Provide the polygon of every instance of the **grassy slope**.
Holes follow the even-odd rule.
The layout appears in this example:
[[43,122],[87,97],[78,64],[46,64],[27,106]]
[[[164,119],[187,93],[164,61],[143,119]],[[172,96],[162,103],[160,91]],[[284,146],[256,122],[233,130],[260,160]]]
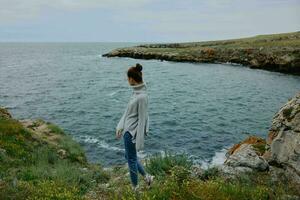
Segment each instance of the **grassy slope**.
[[163,45],[167,46],[165,47],[176,48],[181,48],[204,47],[210,47],[233,48],[249,48],[272,47],[295,47],[299,48],[300,46],[300,32],[295,32],[293,33],[272,34],[266,35],[260,35],[252,37],[236,39],[226,40],[207,41],[201,42],[193,42],[179,43],[161,44],[139,45],[142,47],[151,47],[155,48],[156,47],[160,48],[162,44]]
[[96,200],[105,199],[130,199],[165,200],[173,199],[180,200],[198,200],[202,199],[209,200],[248,200],[253,199],[257,200],[278,199],[285,199],[287,194],[296,197],[300,195],[296,186],[286,180],[274,182],[267,172],[256,172],[245,174],[235,178],[224,177],[217,168],[210,168],[206,170],[195,170],[188,159],[186,155],[175,155],[167,154],[166,156],[156,155],[145,162],[147,171],[155,176],[155,182],[149,189],[142,180],[142,176],[139,176],[140,184],[140,192],[136,194],[132,192],[129,179],[126,168],[122,167],[114,167],[110,173],[111,177],[107,184],[98,186],[93,192],[86,196],[90,199]]
[[94,165],[87,163],[84,153],[79,144],[74,141],[58,127],[53,124],[47,123],[40,120],[33,121],[26,129],[21,122],[14,119],[0,117],[0,199],[83,199],[85,193],[99,183],[105,182],[109,179],[108,175],[104,172],[100,166]]

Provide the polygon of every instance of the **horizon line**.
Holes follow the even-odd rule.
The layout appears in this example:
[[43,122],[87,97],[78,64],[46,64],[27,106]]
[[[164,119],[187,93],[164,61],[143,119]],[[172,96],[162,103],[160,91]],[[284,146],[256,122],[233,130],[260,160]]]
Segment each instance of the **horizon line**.
[[265,35],[273,35],[280,34],[295,33],[300,32],[300,30],[296,30],[298,31],[286,32],[268,33],[258,34],[246,36],[237,37],[233,38],[232,37],[223,39],[216,39],[206,40],[188,41],[164,41],[79,41],[81,40],[75,41],[38,41],[30,40],[26,41],[20,40],[21,41],[16,40],[6,41],[1,41],[0,39],[0,43],[190,43],[203,42],[220,41],[227,40],[244,39],[258,36]]

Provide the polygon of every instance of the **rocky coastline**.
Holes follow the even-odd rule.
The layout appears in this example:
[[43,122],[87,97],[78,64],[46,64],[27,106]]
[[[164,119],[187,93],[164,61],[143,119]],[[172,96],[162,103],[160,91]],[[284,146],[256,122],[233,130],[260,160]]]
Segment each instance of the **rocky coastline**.
[[[169,190],[178,190],[177,199],[185,199],[186,192],[196,193],[200,197],[207,199],[300,199],[299,189],[300,185],[300,92],[284,104],[274,116],[266,139],[252,136],[235,145],[227,151],[225,164],[206,170],[196,165],[191,166],[188,162],[181,158],[155,158],[151,161],[142,161],[155,173],[159,170],[164,173],[156,175],[162,179],[157,181],[152,190],[148,190],[146,186],[142,185],[145,196],[139,199],[154,199],[158,196],[162,198],[167,195]],[[89,199],[93,200],[100,199],[134,199],[133,194],[128,189],[130,185],[127,165],[114,166],[104,169],[99,164],[88,163],[85,155],[79,144],[61,130],[58,126],[40,119],[34,120],[15,120],[5,108],[0,108],[0,199],[52,199]],[[250,173],[255,179],[251,182],[235,182]],[[190,187],[194,186],[195,190],[191,191]],[[218,193],[214,194],[217,189]]]
[[224,173],[234,175],[255,170],[258,171],[267,171],[271,177],[275,179],[280,176],[292,181],[300,187],[300,93],[298,93],[284,105],[280,109],[273,118],[273,119],[266,141],[265,139],[252,136],[233,146],[227,153],[227,158],[224,164],[221,168]]
[[266,35],[262,35],[248,38],[216,41],[181,43],[157,44],[147,44],[125,48],[116,49],[108,53],[101,55],[105,57],[127,57],[141,59],[153,59],[169,61],[182,62],[209,63],[227,63],[244,65],[254,69],[261,69],[289,74],[300,75],[300,32],[294,32],[292,33]]

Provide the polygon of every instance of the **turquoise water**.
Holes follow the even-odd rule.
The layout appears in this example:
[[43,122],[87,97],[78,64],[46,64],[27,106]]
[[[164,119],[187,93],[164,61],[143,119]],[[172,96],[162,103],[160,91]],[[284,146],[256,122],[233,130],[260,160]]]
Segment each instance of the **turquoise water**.
[[8,108],[15,118],[41,118],[56,123],[64,129],[83,145],[90,161],[102,163],[104,166],[125,163],[123,141],[115,139],[115,128],[124,110],[132,92],[128,85],[126,78],[126,71],[129,66],[139,62],[144,66],[144,80],[148,86],[150,122],[150,135],[146,138],[145,151],[139,156],[145,156],[165,150],[188,153],[194,160],[199,162],[212,160],[216,152],[221,151],[240,141],[250,135],[266,136],[273,116],[286,101],[300,91],[300,77],[261,70],[255,70],[236,65],[179,63],[151,60],[140,60],[128,58],[105,58],[100,55],[116,48],[135,45],[128,43],[0,43],[0,105]]

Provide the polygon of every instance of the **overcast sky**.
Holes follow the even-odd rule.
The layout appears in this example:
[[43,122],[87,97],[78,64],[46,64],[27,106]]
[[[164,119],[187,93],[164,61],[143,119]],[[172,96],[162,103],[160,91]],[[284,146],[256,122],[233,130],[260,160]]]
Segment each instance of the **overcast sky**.
[[213,40],[253,36],[259,34],[265,34],[300,31],[300,0],[72,0],[23,0],[0,0],[0,41],[79,41],[118,42],[172,42],[195,41]]

